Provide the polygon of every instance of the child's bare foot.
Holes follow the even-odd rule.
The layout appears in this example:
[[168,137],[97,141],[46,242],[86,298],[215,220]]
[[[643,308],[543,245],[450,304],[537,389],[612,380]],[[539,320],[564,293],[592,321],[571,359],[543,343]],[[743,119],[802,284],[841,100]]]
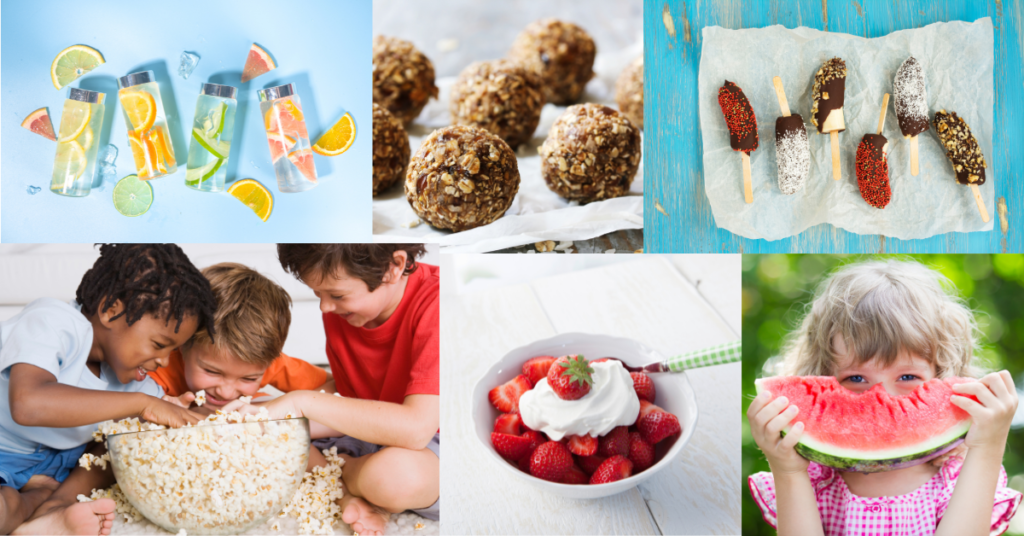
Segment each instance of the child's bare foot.
[[15,535],[28,534],[78,535],[93,534],[104,536],[110,534],[114,518],[115,504],[113,500],[104,498],[94,501],[78,503],[51,509],[45,513],[24,523],[11,533]]
[[371,504],[361,498],[346,494],[339,502],[342,512],[342,520],[361,536],[382,536],[390,517],[390,513]]
[[22,493],[36,489],[47,489],[51,491],[55,491],[59,487],[60,483],[51,477],[44,475],[33,475],[26,484],[20,490]]

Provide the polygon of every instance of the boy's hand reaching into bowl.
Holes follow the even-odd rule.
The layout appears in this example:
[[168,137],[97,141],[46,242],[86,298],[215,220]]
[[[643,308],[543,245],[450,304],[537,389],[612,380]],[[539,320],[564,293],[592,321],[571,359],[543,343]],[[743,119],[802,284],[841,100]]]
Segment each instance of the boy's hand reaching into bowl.
[[177,403],[151,397],[152,399],[143,409],[139,414],[138,417],[149,422],[166,426],[173,428],[178,428],[188,424],[195,424],[202,420],[201,416],[187,409],[182,407]]
[[[970,449],[989,450],[1001,460],[1011,424],[1019,402],[1017,393],[1012,377],[1008,371],[1004,370],[986,375],[978,381],[953,385],[952,390],[958,394],[950,398],[951,402],[965,411],[972,417],[973,422],[964,443]],[[976,400],[963,395],[973,396]]]
[[747,415],[751,431],[755,441],[766,457],[773,473],[806,474],[809,464],[808,460],[799,455],[794,448],[802,435],[804,428],[802,421],[795,423],[785,437],[781,437],[781,431],[797,416],[798,407],[790,405],[786,397],[773,398],[769,392],[762,392],[753,400],[748,409]]
[[224,406],[223,411],[227,413],[233,411],[237,411],[243,414],[257,414],[261,408],[265,408],[269,413],[269,419],[274,420],[303,417],[302,413],[296,404],[297,396],[302,391],[295,391],[286,394],[264,403],[254,404],[249,404],[239,400],[233,401]]
[[168,395],[163,395],[162,400],[175,404],[182,408],[189,409],[191,404],[195,399],[195,394],[191,392],[187,392],[177,397],[175,397]]

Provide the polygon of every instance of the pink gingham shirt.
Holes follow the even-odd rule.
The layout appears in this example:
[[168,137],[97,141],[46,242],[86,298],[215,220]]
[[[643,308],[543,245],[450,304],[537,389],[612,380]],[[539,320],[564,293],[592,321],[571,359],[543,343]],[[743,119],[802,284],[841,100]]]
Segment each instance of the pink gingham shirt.
[[[891,497],[866,498],[854,495],[836,470],[811,462],[808,469],[809,476],[817,497],[818,506],[825,536],[854,535],[876,535],[929,536],[933,535],[947,507],[963,462],[961,458],[951,457],[943,465],[938,473],[925,484],[908,494]],[[990,535],[998,535],[1005,532],[1022,499],[1022,494],[1008,487],[1006,471],[1001,469],[991,520]],[[748,482],[753,498],[760,508],[765,521],[777,529],[776,498],[773,475],[768,471],[750,475]]]

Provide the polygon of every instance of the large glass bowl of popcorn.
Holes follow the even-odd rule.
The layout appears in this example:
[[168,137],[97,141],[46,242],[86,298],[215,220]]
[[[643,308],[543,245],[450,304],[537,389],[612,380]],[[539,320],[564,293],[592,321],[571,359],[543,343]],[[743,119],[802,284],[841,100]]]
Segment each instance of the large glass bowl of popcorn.
[[281,511],[292,499],[304,476],[308,460],[310,439],[308,419],[266,420],[265,412],[260,415],[241,416],[237,413],[211,416],[197,425],[169,430],[154,424],[141,424],[141,431],[108,434],[106,442],[113,471],[121,490],[130,503],[150,521],[174,534],[184,529],[188,534],[239,534],[259,525]]

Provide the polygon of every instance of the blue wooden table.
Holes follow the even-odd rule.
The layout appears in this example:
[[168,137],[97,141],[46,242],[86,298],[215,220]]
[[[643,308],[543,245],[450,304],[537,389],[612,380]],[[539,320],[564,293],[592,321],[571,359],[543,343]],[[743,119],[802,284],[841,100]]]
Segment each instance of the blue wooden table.
[[[645,251],[655,253],[724,252],[760,253],[925,252],[1024,252],[1024,101],[1024,0],[981,1],[969,0],[856,1],[824,0],[721,0],[705,3],[680,0],[645,0],[645,58]],[[994,148],[996,207],[991,215],[996,221],[991,232],[951,233],[918,240],[900,240],[877,235],[858,235],[823,223],[793,237],[776,241],[747,239],[717,227],[705,192],[697,82],[701,51],[701,28],[716,25],[732,29],[763,27],[778,24],[791,28],[802,26],[875,38],[898,30],[922,27],[935,22],[959,20],[970,21],[991,16],[995,33],[995,69]]]

